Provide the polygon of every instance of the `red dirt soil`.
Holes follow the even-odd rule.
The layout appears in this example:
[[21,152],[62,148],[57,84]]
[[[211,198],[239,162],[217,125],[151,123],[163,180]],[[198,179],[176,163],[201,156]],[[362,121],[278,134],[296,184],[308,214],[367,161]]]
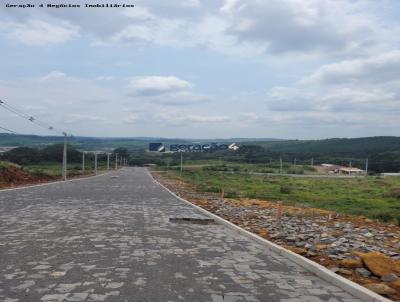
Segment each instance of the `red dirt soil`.
[[10,166],[8,167],[0,167],[0,189],[16,187],[17,186],[47,182],[58,179],[59,178],[43,174],[34,174],[24,171],[17,167]]

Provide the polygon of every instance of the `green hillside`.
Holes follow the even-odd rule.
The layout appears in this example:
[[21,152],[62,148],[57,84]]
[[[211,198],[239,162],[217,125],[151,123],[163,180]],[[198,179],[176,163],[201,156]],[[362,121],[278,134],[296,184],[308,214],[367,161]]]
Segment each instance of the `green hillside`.
[[367,157],[375,153],[394,152],[400,152],[400,137],[382,136],[380,137],[350,138],[337,138],[318,140],[293,140],[273,142],[251,142],[245,144],[255,144],[263,146],[265,149],[276,152],[290,153],[309,156],[326,154],[359,157]]
[[[298,164],[310,165],[312,157],[315,164],[327,162],[343,165],[347,165],[351,162],[353,166],[364,168],[367,157],[369,161],[369,170],[377,172],[400,172],[400,137],[380,136],[382,137],[348,138],[337,138],[318,140],[284,140],[236,138],[228,139],[191,139],[193,140],[142,137],[124,138],[73,137],[68,138],[70,144],[79,150],[110,150],[121,147],[126,148],[135,158],[140,158],[140,162],[162,162],[165,156],[146,153],[149,142],[161,142],[167,145],[177,143],[195,143],[216,142],[225,143],[236,142],[242,146],[237,152],[199,153],[188,154],[184,156],[189,160],[211,160],[217,158],[235,162],[258,163],[276,162],[281,156],[284,162],[293,163],[295,158]],[[59,136],[47,136],[0,134],[0,146],[14,146],[44,148],[49,145],[63,142],[63,138]]]
[[[131,151],[137,151],[146,150],[150,141],[153,141],[167,143],[172,143],[187,142],[186,140],[176,139],[150,138],[108,138],[86,137],[77,137],[73,136],[68,138],[68,142],[79,149],[92,150],[107,150],[120,147],[124,147]],[[9,146],[32,147],[44,147],[53,144],[63,142],[63,137],[59,136],[47,136],[25,135],[20,135],[0,133],[0,146]]]

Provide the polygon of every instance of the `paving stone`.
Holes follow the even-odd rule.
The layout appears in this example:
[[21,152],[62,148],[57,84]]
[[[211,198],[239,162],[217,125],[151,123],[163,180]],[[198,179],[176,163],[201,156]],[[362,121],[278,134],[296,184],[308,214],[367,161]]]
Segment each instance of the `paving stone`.
[[[169,223],[169,217],[188,217],[193,221],[209,218],[192,207],[177,199],[153,182],[147,171],[141,168],[127,168],[109,174],[87,179],[10,191],[0,191],[0,252],[2,259],[0,263],[0,300],[9,301],[96,301],[248,301],[320,301],[343,302],[347,299],[359,301],[339,288],[307,272],[301,267],[245,236],[218,224]],[[308,240],[305,230],[301,245]]]

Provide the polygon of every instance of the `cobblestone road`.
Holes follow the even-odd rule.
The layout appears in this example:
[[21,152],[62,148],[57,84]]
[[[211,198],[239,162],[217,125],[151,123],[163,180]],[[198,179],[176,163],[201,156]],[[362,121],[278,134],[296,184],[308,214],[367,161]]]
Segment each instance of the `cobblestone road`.
[[171,223],[168,218],[185,217],[206,218],[203,214],[178,200],[154,183],[146,170],[139,168],[126,168],[119,171],[93,178],[30,188],[0,192],[0,301],[211,301],[280,301],[284,302],[305,301],[348,301],[358,301],[338,288],[329,284],[255,242],[221,225],[207,224]]

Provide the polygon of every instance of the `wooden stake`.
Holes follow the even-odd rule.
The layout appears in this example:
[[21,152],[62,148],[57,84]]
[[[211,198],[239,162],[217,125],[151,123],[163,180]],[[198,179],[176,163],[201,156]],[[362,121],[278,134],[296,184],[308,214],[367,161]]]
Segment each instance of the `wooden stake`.
[[281,219],[283,212],[283,206],[281,201],[280,200],[277,204],[276,211],[276,219],[279,220]]

